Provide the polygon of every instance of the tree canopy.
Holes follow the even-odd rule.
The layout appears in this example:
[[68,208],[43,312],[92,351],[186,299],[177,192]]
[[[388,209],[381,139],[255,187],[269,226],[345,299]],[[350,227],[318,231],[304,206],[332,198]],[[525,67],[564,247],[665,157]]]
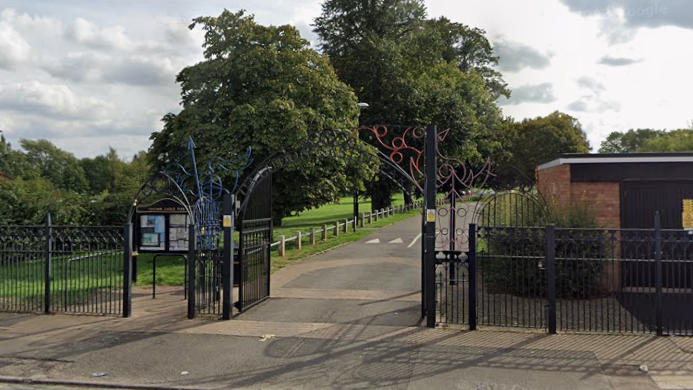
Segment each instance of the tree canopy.
[[663,132],[657,136],[646,140],[641,147],[636,150],[639,152],[686,152],[693,151],[693,129],[680,129],[672,131]]
[[611,132],[601,144],[598,153],[630,153],[635,152],[642,148],[645,143],[650,139],[659,137],[665,132],[661,130],[645,129],[632,129],[624,133],[616,132]]
[[[480,162],[483,158],[503,154],[506,124],[496,103],[498,96],[510,94],[500,74],[494,68],[498,60],[482,30],[451,22],[447,18],[428,19],[423,2],[418,0],[385,0],[371,1],[349,0],[326,0],[322,7],[322,13],[314,22],[314,30],[320,38],[320,48],[330,59],[340,79],[353,88],[360,101],[368,103],[370,107],[363,113],[362,124],[436,124],[441,130],[450,129],[449,136],[441,147],[445,155],[474,163]],[[382,180],[371,192],[374,208],[385,207],[389,202],[391,188]]]
[[625,132],[612,132],[600,146],[599,153],[624,153],[647,152],[676,152],[693,151],[693,127],[689,129],[680,129],[671,131],[647,129],[632,129]]
[[512,154],[511,165],[530,178],[534,178],[536,166],[552,160],[565,153],[588,153],[591,149],[585,133],[582,129],[578,120],[566,114],[557,111],[545,117],[539,117],[512,124],[512,135],[514,139],[510,150]]
[[55,224],[114,225],[119,225],[124,223],[135,194],[150,172],[143,152],[134,157],[131,162],[123,162],[112,148],[108,154],[91,158],[78,159],[72,154],[62,150],[47,140],[20,140],[21,149],[15,149],[0,136],[0,170],[10,178],[0,182],[0,225],[24,224],[31,225],[43,224],[49,212]]
[[[252,146],[253,160],[261,161],[273,154],[301,147],[300,142],[308,136],[329,129],[348,131],[356,126],[358,114],[357,100],[351,89],[339,80],[327,58],[311,48],[294,26],[262,26],[242,11],[235,13],[225,10],[218,17],[196,17],[189,28],[201,27],[205,32],[204,61],[183,69],[176,78],[180,84],[183,110],[178,114],[169,114],[164,119],[164,130],[153,134],[149,154],[153,165],[161,167],[172,161],[185,161],[183,148],[189,136],[193,135],[199,162],[215,156],[228,159]],[[368,169],[349,169],[349,161],[339,158],[311,161],[287,167],[284,174],[276,176],[274,188],[276,192],[273,207],[276,222],[293,212],[317,206],[335,200],[340,193],[354,184],[348,173],[360,175],[364,178],[369,174]]]

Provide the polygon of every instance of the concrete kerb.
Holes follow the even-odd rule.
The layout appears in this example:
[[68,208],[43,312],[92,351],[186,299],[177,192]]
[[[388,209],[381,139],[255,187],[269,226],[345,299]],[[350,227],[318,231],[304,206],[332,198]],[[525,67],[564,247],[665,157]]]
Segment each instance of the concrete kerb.
[[111,382],[100,382],[78,381],[65,380],[39,379],[26,378],[7,376],[0,376],[0,383],[47,386],[66,386],[90,388],[116,389],[133,390],[209,390],[204,388],[186,386],[182,387],[159,385],[145,385],[131,384],[133,385]]

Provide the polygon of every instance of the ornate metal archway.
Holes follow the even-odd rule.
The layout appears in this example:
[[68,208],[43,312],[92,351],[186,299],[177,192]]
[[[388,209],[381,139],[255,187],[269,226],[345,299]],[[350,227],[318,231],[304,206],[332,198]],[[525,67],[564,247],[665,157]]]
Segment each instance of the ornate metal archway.
[[[186,257],[186,296],[188,300],[188,317],[193,318],[197,314],[229,314],[232,301],[222,299],[221,292],[225,285],[231,288],[231,277],[227,283],[224,275],[230,275],[233,235],[227,234],[222,240],[222,234],[230,232],[229,226],[225,231],[222,222],[222,204],[232,202],[228,195],[237,187],[241,173],[252,161],[250,148],[243,154],[232,159],[212,158],[206,163],[206,169],[199,172],[194,150],[195,146],[191,137],[187,146],[190,155],[189,170],[180,162],[171,163],[151,177],[138,191],[132,204],[128,217],[131,227],[135,220],[137,207],[145,202],[168,198],[184,209],[186,215],[187,241],[187,252],[177,254]],[[225,189],[221,176],[222,172],[233,179],[233,187],[231,191]],[[132,248],[138,250],[137,245]]]

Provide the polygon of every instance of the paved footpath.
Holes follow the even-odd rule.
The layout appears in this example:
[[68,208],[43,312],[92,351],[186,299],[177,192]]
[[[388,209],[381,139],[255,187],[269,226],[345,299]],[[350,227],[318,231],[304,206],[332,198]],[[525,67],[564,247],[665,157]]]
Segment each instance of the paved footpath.
[[[380,230],[365,239],[289,266],[272,276],[272,299],[229,322],[205,319],[185,320],[185,302],[179,289],[161,288],[154,301],[144,289],[136,294],[133,319],[0,314],[0,383],[0,389],[31,390],[36,382],[74,388],[74,384],[131,386],[135,388],[266,389],[508,389],[693,389],[693,339],[636,336],[567,334],[550,336],[540,333],[487,330],[472,332],[455,329],[428,329],[420,326],[420,241],[411,244],[418,234],[419,217]],[[638,370],[645,363],[649,373]]]

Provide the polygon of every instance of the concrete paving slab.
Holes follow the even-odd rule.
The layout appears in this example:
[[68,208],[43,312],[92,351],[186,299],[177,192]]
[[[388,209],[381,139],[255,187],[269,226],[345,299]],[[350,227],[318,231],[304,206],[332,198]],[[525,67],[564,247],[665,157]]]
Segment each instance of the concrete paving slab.
[[267,301],[257,308],[239,316],[238,319],[248,321],[298,322],[307,323],[335,323],[392,326],[418,326],[421,322],[421,315],[420,304],[413,302],[395,301],[340,300],[318,299],[297,299],[275,298]]

